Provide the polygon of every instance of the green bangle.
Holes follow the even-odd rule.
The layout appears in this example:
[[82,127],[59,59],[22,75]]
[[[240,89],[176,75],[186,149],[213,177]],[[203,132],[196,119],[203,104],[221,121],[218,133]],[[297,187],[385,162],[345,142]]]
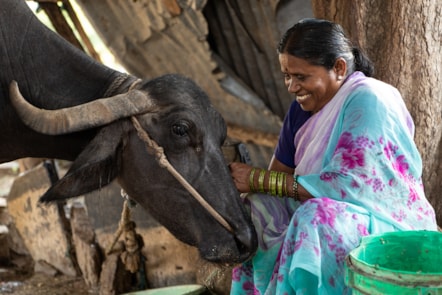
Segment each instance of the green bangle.
[[277,186],[277,192],[278,196],[283,197],[284,195],[285,177],[285,173],[281,172],[278,173]]
[[270,171],[269,182],[269,191],[272,196],[277,196],[276,189],[277,176],[277,172],[275,171]]
[[298,180],[297,182],[298,175],[294,174],[293,177],[293,199],[297,201],[300,201],[299,197],[298,188]]
[[254,176],[256,169],[257,168],[252,168],[252,169],[249,176],[249,187],[251,192],[257,192],[255,191],[254,180]]
[[263,168],[262,170],[261,168],[258,181],[259,191],[260,192],[264,193],[265,192],[264,187],[264,179],[266,172]]

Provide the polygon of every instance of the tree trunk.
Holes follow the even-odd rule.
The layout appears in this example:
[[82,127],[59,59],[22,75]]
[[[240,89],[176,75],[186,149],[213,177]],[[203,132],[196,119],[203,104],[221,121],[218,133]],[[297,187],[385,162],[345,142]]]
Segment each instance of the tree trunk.
[[372,59],[376,67],[375,77],[391,84],[399,89],[414,119],[416,127],[415,140],[423,159],[423,178],[427,197],[435,208],[438,224],[442,223],[442,182],[440,178],[442,174],[442,65],[442,1],[436,0],[424,0],[420,1],[404,0],[312,0],[313,11],[316,17],[328,19],[340,23],[350,35],[355,43],[362,47]]

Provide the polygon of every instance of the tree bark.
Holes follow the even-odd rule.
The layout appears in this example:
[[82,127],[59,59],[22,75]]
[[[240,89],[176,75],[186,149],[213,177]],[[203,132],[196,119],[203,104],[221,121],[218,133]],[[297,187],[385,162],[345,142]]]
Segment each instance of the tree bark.
[[399,89],[415,122],[416,128],[415,140],[423,158],[423,177],[425,189],[428,198],[434,207],[439,224],[442,222],[442,198],[438,197],[442,194],[442,146],[442,54],[442,2],[438,0],[424,0],[420,1],[404,0],[312,0],[312,5],[315,17],[328,19],[340,23],[349,34],[354,42],[363,48],[375,63],[376,72],[375,77],[393,85]]

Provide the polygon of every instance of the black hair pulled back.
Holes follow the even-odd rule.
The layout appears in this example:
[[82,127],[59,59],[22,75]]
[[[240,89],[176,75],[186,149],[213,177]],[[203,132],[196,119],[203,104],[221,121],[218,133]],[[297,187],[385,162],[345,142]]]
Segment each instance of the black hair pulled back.
[[348,75],[352,74],[355,71],[362,71],[366,76],[371,77],[374,72],[374,68],[373,64],[367,56],[363,53],[361,49],[353,45],[340,25],[330,21],[321,19],[308,18],[300,21],[287,30],[281,39],[278,45],[277,50],[279,54],[286,53],[296,57],[304,59],[315,65],[322,66],[329,70],[332,69],[337,59],[341,58],[345,59],[347,63]]

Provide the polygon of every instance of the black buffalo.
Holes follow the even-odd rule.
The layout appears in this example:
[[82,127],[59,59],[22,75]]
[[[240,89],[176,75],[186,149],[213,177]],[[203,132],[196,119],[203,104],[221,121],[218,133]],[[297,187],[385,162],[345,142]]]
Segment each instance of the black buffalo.
[[[95,61],[41,24],[23,0],[1,0],[0,8],[0,163],[26,157],[37,157],[63,159],[73,161],[70,170],[41,197],[46,202],[74,197],[99,189],[116,179],[132,199],[136,201],[179,239],[198,248],[202,257],[208,261],[234,263],[246,260],[255,252],[257,245],[256,234],[233,183],[221,150],[221,146],[226,136],[226,125],[219,113],[212,107],[206,94],[192,81],[179,75],[172,74],[136,83],[137,78],[114,70]],[[220,225],[183,187],[168,171],[160,167],[154,156],[147,152],[144,142],[140,139],[131,121],[132,116],[136,117],[148,134],[164,149],[168,159],[175,168],[229,224],[233,232]]]

